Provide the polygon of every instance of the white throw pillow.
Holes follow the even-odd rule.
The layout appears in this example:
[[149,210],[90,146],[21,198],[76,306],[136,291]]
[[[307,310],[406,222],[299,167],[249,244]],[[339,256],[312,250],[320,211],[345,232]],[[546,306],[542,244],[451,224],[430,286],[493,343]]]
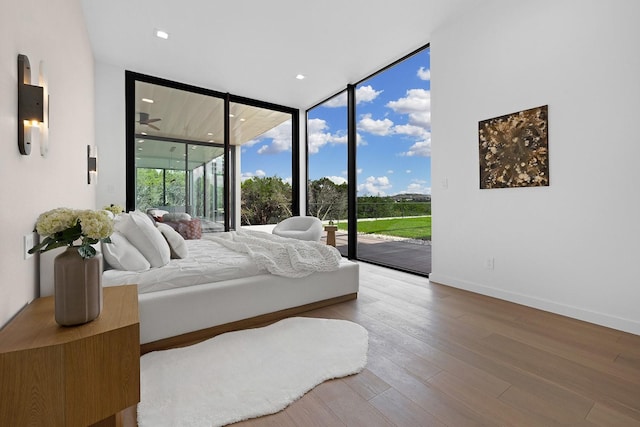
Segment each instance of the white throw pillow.
[[170,249],[167,242],[159,230],[153,224],[150,218],[144,213],[136,211],[132,211],[125,215],[121,214],[114,225],[115,229],[124,235],[142,254],[149,262],[152,267],[161,267],[167,264],[170,259]]
[[185,239],[175,230],[171,226],[161,223],[157,223],[157,227],[160,231],[167,241],[170,247],[171,253],[171,258],[182,259],[188,257],[188,248],[186,244]]
[[167,213],[162,216],[163,221],[173,221],[190,220],[193,218],[187,213]]
[[104,259],[108,265],[117,270],[134,271],[144,271],[150,269],[150,264],[146,258],[120,233],[116,231],[110,236],[112,243],[102,243],[102,252]]

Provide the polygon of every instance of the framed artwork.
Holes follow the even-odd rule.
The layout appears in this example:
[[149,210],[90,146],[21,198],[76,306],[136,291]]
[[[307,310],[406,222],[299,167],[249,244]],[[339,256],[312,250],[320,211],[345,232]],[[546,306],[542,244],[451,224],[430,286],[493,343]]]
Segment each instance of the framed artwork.
[[480,189],[524,187],[549,186],[548,139],[548,105],[538,107],[481,121],[478,126],[479,142],[480,184]]

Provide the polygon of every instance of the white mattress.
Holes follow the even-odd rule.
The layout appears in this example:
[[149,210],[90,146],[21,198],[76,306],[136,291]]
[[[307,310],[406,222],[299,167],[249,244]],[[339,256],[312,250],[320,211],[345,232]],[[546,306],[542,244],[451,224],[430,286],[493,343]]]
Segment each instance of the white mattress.
[[203,239],[199,240],[185,240],[189,250],[189,256],[185,259],[172,259],[169,264],[159,268],[153,268],[140,272],[135,272],[116,270],[106,270],[103,275],[103,286],[109,286],[129,284],[137,284],[139,294],[215,282],[254,276],[267,273],[266,269],[257,266],[247,255],[236,252],[226,248],[213,241]]

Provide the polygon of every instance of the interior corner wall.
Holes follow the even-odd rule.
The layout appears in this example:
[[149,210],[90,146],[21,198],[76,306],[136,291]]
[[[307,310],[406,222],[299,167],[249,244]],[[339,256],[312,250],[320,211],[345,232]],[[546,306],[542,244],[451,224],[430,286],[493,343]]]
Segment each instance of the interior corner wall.
[[96,61],[95,67],[96,119],[96,143],[98,147],[99,161],[99,173],[97,183],[97,206],[101,208],[111,204],[126,206],[126,158],[125,73],[124,68]]
[[[640,335],[640,287],[637,280],[640,276],[638,170],[640,143],[637,124],[640,113],[640,56],[636,53],[640,32],[640,3],[634,0],[536,1],[485,0],[476,10],[434,32],[431,45],[432,96],[433,264],[432,281],[508,300]],[[542,105],[549,105],[549,187],[479,190],[478,121]]]
[[[23,236],[32,232],[39,213],[58,207],[95,208],[95,185],[87,185],[87,145],[94,145],[94,80],[93,57],[80,0],[24,0],[19,1],[3,1],[0,16],[0,65],[3,70],[0,80],[0,175],[0,199],[4,205],[0,212],[0,223],[4,224],[0,246],[0,270],[3,279],[0,283],[0,327],[7,323],[23,306],[38,295],[38,255],[25,260],[23,256]],[[47,157],[41,157],[39,144],[34,145],[29,156],[20,155],[17,145],[17,54],[28,55],[32,71],[32,83],[38,82],[39,61],[44,61],[50,96],[49,152]]]

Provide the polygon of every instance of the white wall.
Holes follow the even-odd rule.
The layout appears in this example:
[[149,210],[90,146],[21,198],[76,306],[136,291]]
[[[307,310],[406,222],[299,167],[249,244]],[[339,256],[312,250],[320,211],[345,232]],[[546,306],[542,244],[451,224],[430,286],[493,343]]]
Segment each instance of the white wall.
[[[76,208],[95,208],[95,186],[87,184],[86,152],[88,144],[94,144],[94,81],[93,58],[79,0],[27,0],[17,1],[1,0],[0,19],[0,96],[0,197],[3,206],[0,210],[0,222],[3,226],[0,242],[0,327],[4,324],[28,302],[38,295],[37,255],[24,261],[22,251],[22,235],[32,232],[39,213],[61,206]],[[17,54],[28,55],[32,69],[32,83],[37,82],[38,62],[44,61],[50,89],[50,105],[49,154],[47,158],[40,157],[38,145],[34,146],[30,156],[20,156],[17,145]]]
[[125,70],[120,67],[110,65],[100,62],[95,62],[96,122],[96,142],[98,146],[99,162],[99,172],[97,184],[97,206],[101,208],[107,205],[116,204],[125,207],[126,203],[126,138],[125,115]]
[[[517,302],[631,332],[640,335],[640,208],[638,166],[640,155],[640,133],[637,126],[640,115],[640,56],[637,52],[637,42],[640,38],[640,3],[635,0],[525,1],[487,0],[477,9],[435,32],[432,39],[433,243],[433,281]],[[549,104],[550,187],[479,190],[478,142],[477,127],[481,120],[545,104]],[[496,259],[493,271],[484,267],[487,257]]]

